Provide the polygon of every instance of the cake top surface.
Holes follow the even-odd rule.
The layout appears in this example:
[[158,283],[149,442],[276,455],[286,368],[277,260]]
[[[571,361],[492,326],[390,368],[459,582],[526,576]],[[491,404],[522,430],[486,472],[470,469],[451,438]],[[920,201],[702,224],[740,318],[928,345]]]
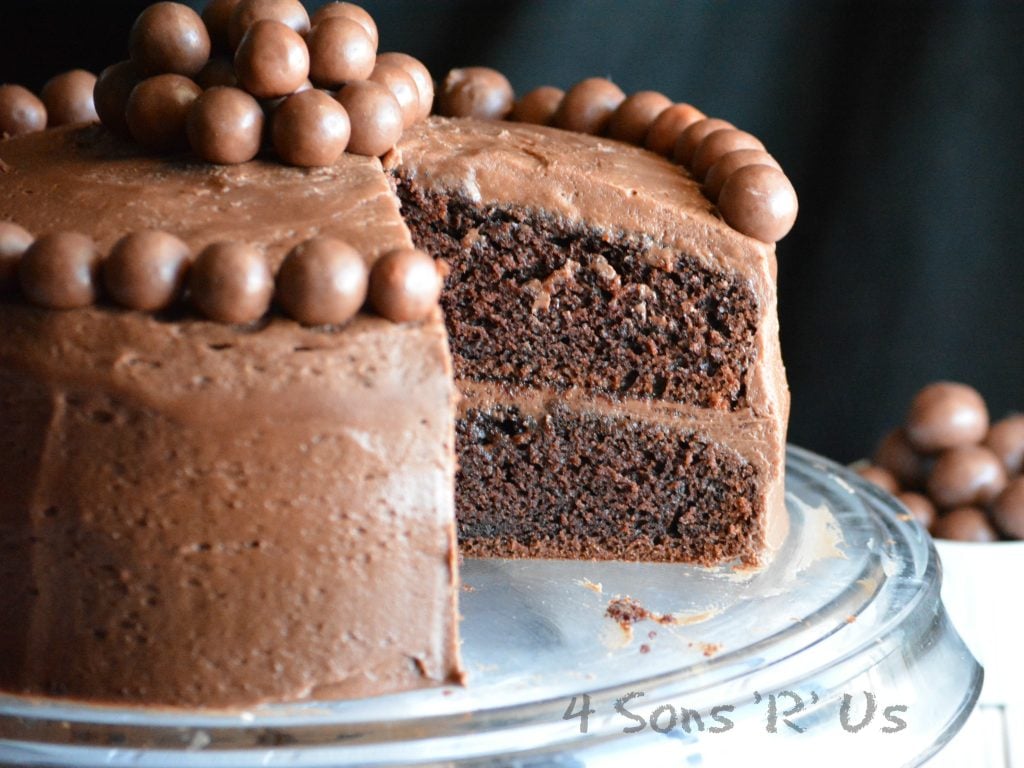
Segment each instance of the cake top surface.
[[171,231],[197,251],[214,242],[237,240],[264,248],[272,267],[276,267],[292,247],[314,236],[327,235],[349,243],[370,262],[389,250],[413,247],[379,160],[347,153],[330,167],[303,169],[260,160],[237,165],[212,165],[182,157],[158,158],[112,136],[99,126],[56,129],[0,142],[0,216],[38,234],[62,230],[88,233],[103,250],[111,247],[127,233],[147,228]]
[[523,206],[572,222],[582,222],[611,234],[632,233],[650,238],[652,246],[683,251],[718,269],[742,271],[748,262],[769,258],[775,247],[736,232],[719,217],[713,204],[703,195],[699,184],[677,165],[649,151],[614,140],[542,126],[519,123],[433,117],[408,129],[396,149],[383,159],[385,166],[432,190],[458,193],[476,204]]

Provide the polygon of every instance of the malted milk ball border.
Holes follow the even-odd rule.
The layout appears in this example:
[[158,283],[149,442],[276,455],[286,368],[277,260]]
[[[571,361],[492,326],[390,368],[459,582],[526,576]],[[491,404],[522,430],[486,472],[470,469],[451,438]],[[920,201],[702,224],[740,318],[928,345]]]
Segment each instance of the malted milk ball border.
[[158,313],[174,308],[192,310],[205,319],[227,324],[248,325],[261,321],[277,307],[281,314],[307,326],[330,328],[346,324],[361,312],[375,314],[396,323],[418,323],[432,317],[438,306],[443,282],[441,268],[429,254],[411,247],[378,255],[372,262],[348,243],[323,235],[298,243],[287,255],[275,275],[261,245],[229,241],[213,242],[195,254],[181,238],[162,230],[141,230],[127,233],[104,255],[91,237],[81,233],[58,231],[35,238],[27,230],[13,222],[0,222],[0,300],[25,302],[45,310],[70,310],[105,304],[131,311]]

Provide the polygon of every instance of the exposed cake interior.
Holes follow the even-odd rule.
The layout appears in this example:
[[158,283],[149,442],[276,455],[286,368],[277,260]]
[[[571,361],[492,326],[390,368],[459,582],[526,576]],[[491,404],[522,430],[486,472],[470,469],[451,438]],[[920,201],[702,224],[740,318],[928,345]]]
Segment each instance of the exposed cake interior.
[[464,397],[457,428],[458,474],[456,504],[461,552],[473,556],[633,559],[714,563],[735,558],[754,563],[763,545],[764,496],[758,492],[758,470],[737,452],[689,421],[614,409],[616,404],[661,402],[731,414],[747,409],[747,374],[756,361],[759,306],[749,283],[736,276],[713,271],[692,257],[631,233],[612,233],[525,207],[477,204],[461,194],[429,188],[399,169],[395,178],[403,215],[416,244],[448,264],[443,301],[456,373]]
[[398,186],[403,215],[417,245],[445,260],[450,271],[443,300],[457,374],[463,378],[561,390],[577,387],[614,397],[653,398],[730,411],[746,407],[746,374],[754,360],[758,305],[749,284],[733,276],[712,272],[690,256],[669,250],[645,237],[606,233],[581,223],[569,224],[545,213],[504,206],[480,206],[460,195],[435,193],[399,173]]
[[681,433],[668,424],[598,413],[554,403],[533,413],[511,404],[465,409],[457,425],[459,465],[456,500],[461,552],[469,556],[519,556],[713,563],[736,558],[751,562],[757,556],[757,522],[755,471],[737,453],[695,433]]

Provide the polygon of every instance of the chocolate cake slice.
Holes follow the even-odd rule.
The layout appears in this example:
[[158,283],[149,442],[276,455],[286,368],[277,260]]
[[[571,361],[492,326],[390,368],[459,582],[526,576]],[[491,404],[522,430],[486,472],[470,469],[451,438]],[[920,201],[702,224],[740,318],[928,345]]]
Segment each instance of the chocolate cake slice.
[[688,173],[654,154],[613,141],[543,127],[467,119],[432,119],[410,129],[387,161],[415,243],[446,263],[448,275],[442,299],[459,387],[457,513],[461,551],[469,556],[622,558],[711,564],[733,559],[756,564],[783,515],[783,451],[789,399],[777,342],[774,247],[728,228]]

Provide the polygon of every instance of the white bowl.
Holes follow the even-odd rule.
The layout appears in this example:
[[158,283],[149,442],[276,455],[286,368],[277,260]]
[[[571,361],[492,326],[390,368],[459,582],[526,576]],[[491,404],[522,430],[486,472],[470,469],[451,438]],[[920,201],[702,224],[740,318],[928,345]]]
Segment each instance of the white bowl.
[[936,540],[935,544],[943,566],[942,599],[954,625],[969,648],[985,669],[985,680],[979,703],[1003,705],[1024,703],[1024,561],[1024,541],[1004,542],[985,544],[940,540]]

